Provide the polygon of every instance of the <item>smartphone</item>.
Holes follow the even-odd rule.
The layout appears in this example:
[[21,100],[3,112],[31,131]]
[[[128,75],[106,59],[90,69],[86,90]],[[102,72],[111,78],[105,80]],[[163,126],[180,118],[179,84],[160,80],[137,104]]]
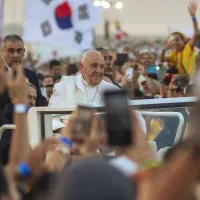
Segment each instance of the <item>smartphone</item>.
[[158,66],[157,69],[157,76],[159,81],[165,80],[164,79],[167,72],[168,71],[164,68],[166,67],[160,66],[162,67]]
[[91,125],[94,112],[94,109],[91,107],[79,105],[77,108],[77,110],[75,112],[75,119],[76,117],[74,124],[72,126],[72,131],[74,135],[81,134],[89,135],[91,131]]
[[128,67],[125,72],[125,75],[128,81],[131,82],[132,80],[133,72],[133,68],[132,67]]
[[105,112],[106,110],[105,116],[106,124],[106,128],[108,135],[108,141],[107,141],[109,146],[128,146],[132,145],[132,133],[131,118],[128,106],[128,100],[124,91],[118,90],[120,91],[108,91],[104,93],[105,101]]
[[126,63],[128,60],[128,54],[117,54],[117,58],[116,65],[123,66],[125,62]]

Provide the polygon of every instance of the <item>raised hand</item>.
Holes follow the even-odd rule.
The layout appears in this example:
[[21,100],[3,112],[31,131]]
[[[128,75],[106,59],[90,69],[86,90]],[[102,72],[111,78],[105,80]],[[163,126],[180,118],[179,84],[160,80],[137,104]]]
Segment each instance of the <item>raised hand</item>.
[[164,47],[164,50],[167,51],[173,49],[174,45],[174,40],[172,38],[172,40],[167,42]]
[[118,150],[120,150],[122,155],[127,155],[127,157],[132,159],[134,161],[141,164],[145,162],[145,161],[154,160],[155,160],[155,156],[151,148],[147,142],[147,139],[141,128],[141,125],[140,125],[137,111],[130,110],[132,118],[132,125],[133,145],[128,148],[122,148]]
[[98,117],[94,114],[91,126],[90,135],[85,137],[85,141],[84,145],[80,148],[81,154],[85,156],[90,155],[94,155],[97,151],[98,148],[99,150],[99,134],[98,136],[99,127],[98,129],[99,124]]
[[41,173],[44,169],[44,163],[45,157],[47,152],[52,149],[53,146],[61,144],[59,140],[55,139],[51,138],[53,139],[48,139],[43,141],[32,151],[30,153],[25,161],[29,165],[31,169],[33,174],[36,175]]
[[196,1],[191,1],[188,6],[188,11],[192,17],[195,17],[197,11],[198,5]]
[[13,75],[11,72],[9,72],[7,85],[8,87],[9,92],[10,96],[12,99],[14,104],[27,104],[28,100],[27,94],[28,92],[28,83],[24,75],[22,66],[19,66],[17,69],[17,73],[15,77]]

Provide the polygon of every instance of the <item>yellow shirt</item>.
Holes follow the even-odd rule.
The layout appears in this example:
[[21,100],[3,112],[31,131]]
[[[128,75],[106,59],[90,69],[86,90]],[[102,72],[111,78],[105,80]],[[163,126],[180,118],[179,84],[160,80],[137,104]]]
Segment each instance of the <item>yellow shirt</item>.
[[183,50],[179,52],[174,51],[168,55],[168,57],[170,61],[175,63],[177,67],[177,69],[181,75],[187,75],[187,73],[190,77],[192,79],[194,75],[196,66],[195,61],[196,63],[197,51],[196,53],[195,48],[191,48],[189,41],[185,46]]

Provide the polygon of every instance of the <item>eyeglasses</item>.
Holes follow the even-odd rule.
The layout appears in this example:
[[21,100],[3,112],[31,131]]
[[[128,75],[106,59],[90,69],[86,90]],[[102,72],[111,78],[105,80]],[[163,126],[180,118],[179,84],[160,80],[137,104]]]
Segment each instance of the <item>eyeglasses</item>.
[[14,49],[15,48],[10,48],[6,51],[9,53],[13,55],[14,53],[15,55],[15,51],[16,52],[21,55],[22,54],[24,53],[24,48]]
[[113,56],[103,56],[104,58],[104,60],[109,60],[110,62],[113,58]]

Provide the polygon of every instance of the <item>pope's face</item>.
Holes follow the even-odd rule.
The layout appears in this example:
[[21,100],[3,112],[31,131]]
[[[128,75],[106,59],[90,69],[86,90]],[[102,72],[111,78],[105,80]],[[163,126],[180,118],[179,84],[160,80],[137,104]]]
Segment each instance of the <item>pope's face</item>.
[[104,60],[103,56],[100,55],[102,54],[96,54],[91,56],[86,60],[88,61],[84,63],[82,67],[82,71],[83,77],[87,83],[91,85],[91,86],[95,86],[99,85],[103,78],[104,70]]

